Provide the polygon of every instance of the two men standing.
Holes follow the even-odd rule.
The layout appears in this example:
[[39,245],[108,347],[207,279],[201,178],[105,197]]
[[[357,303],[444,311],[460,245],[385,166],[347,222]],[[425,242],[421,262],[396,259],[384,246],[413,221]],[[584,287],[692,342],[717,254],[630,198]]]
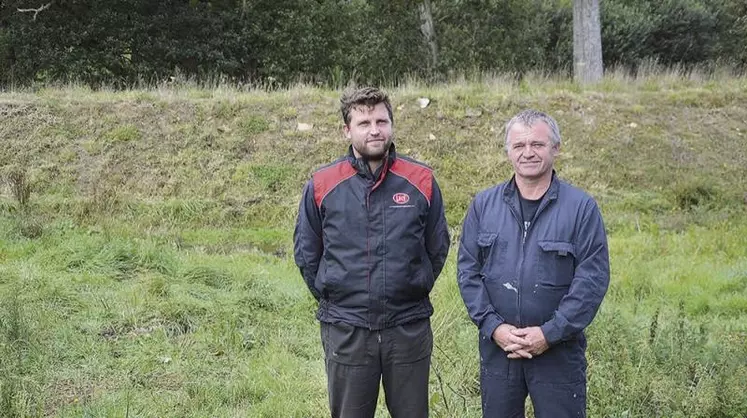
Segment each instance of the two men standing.
[[[348,155],[316,171],[304,189],[294,236],[295,260],[312,295],[317,299],[328,382],[330,409],[333,417],[373,417],[382,379],[388,409],[393,417],[428,417],[428,379],[433,341],[429,318],[433,312],[428,296],[445,262],[450,243],[440,190],[430,167],[395,153],[392,108],[387,96],[377,89],[364,88],[346,92],[341,100],[345,137],[351,142]],[[484,417],[523,417],[526,395],[531,395],[537,417],[585,416],[585,329],[595,316],[610,280],[606,238],[600,213],[592,197],[558,179],[552,169],[561,141],[556,122],[546,114],[529,110],[514,117],[506,126],[506,148],[515,173],[512,180],[477,194],[464,220],[458,256],[458,284],[468,312],[480,331],[481,383]]]

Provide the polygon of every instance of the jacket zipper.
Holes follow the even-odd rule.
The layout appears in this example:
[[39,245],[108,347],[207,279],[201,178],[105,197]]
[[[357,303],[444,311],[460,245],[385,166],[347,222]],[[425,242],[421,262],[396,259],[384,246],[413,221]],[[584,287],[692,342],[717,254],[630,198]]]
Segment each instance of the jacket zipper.
[[[369,304],[372,296],[371,287],[371,251],[370,240],[371,236],[370,231],[371,227],[370,222],[371,209],[370,202],[371,194],[382,184],[386,173],[383,171],[379,175],[379,179],[374,181],[374,183],[367,192],[366,199],[367,223],[366,233],[367,261],[367,284],[369,299]],[[375,325],[373,319],[376,317],[372,313],[371,305],[369,305],[369,329],[373,329],[374,325]],[[373,303],[377,306],[380,302],[377,297]],[[383,167],[382,170],[387,170],[387,167]],[[387,164],[386,159],[382,164]],[[384,315],[383,311],[380,315]]]
[[512,202],[509,202],[510,211],[519,224],[521,231],[521,241],[519,258],[517,270],[517,316],[518,321],[517,326],[522,328],[521,315],[521,288],[523,269],[525,238],[526,240],[527,230],[523,222],[517,214]]
[[521,296],[522,292],[522,284],[524,280],[524,274],[523,267],[526,250],[526,239],[529,231],[542,211],[549,205],[549,199],[543,199],[543,201],[538,208],[528,228],[525,222],[517,214],[513,204],[509,204],[509,207],[514,217],[518,222],[522,231],[521,236],[521,241],[519,262],[517,278],[517,310],[519,327],[523,327],[524,325],[521,318],[522,300]]
[[[370,198],[371,190],[369,190],[366,197],[367,222],[366,233],[366,250],[367,254],[366,258],[367,272],[367,286],[369,298],[369,304],[371,303],[370,299],[372,294],[371,289],[371,268],[370,245]],[[369,329],[373,329],[373,323],[372,306],[370,305],[369,308]]]

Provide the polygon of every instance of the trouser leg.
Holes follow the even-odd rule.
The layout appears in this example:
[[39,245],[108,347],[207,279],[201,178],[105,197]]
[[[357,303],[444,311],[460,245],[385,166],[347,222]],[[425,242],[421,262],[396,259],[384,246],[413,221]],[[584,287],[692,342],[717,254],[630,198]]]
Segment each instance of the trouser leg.
[[523,369],[523,365],[526,360],[518,359],[507,359],[507,354],[491,340],[480,335],[480,349],[481,363],[480,378],[483,418],[525,418],[525,403],[528,392]]
[[529,391],[536,418],[586,418],[586,372],[585,339],[565,342],[558,344],[539,356],[531,360],[526,371]]
[[554,384],[540,384],[534,385],[530,391],[536,418],[586,418],[586,383],[582,381],[576,383]]
[[429,318],[386,329],[381,331],[381,347],[383,378],[383,384],[387,406],[392,418],[428,418],[428,387],[433,338]]
[[321,323],[322,340],[325,354],[325,363],[327,375],[330,411],[333,418],[365,418],[374,417],[376,408],[381,377],[381,364],[379,358],[377,334],[368,330],[344,324],[333,324]]

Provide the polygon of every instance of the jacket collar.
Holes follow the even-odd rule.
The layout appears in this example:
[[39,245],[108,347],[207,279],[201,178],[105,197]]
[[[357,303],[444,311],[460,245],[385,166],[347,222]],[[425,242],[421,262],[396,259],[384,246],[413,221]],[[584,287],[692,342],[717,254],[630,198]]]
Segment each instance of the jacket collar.
[[351,144],[349,147],[347,157],[348,161],[356,170],[358,174],[364,177],[375,179],[385,175],[396,159],[396,151],[394,142],[392,142],[384,159],[383,163],[376,173],[371,172],[367,159],[363,158],[356,158]]
[[[559,180],[557,177],[556,171],[553,168],[551,182],[548,189],[545,194],[543,200],[553,200],[557,199],[559,187]],[[509,201],[513,200],[515,197],[518,202],[518,186],[516,185],[515,174],[514,174],[509,182],[507,183],[503,193],[504,195],[504,200]]]

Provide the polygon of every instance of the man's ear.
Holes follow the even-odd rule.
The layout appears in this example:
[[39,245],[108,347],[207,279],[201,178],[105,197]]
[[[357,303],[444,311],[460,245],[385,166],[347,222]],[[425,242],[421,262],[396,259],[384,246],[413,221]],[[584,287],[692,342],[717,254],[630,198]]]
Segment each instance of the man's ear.
[[348,124],[344,124],[343,127],[343,133],[346,139],[350,140],[351,138],[349,125]]

